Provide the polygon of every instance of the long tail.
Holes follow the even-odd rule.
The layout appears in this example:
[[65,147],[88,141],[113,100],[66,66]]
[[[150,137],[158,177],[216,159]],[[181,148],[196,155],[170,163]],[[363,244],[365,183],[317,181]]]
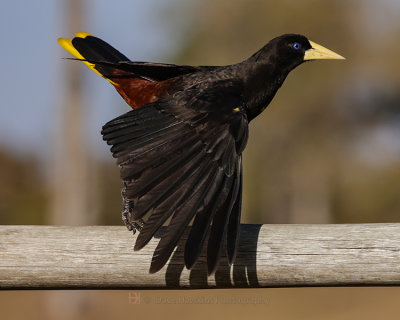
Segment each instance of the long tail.
[[[73,39],[59,38],[58,43],[75,57],[80,60],[95,72],[115,85],[113,81],[109,79],[113,72],[114,68],[111,64],[123,61],[130,61],[127,57],[104,41],[85,32],[78,32]],[[95,61],[99,63],[93,63],[92,61]]]

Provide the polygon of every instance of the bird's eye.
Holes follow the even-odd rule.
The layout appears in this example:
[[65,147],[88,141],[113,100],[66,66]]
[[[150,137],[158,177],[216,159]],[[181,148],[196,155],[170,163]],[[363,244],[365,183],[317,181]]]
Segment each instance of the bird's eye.
[[299,50],[301,47],[302,46],[298,43],[296,41],[293,45],[293,47],[295,50]]

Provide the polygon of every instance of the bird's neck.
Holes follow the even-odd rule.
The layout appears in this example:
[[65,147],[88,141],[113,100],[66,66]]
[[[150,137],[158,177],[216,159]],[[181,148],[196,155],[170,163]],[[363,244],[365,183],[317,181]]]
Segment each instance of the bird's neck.
[[245,83],[244,98],[246,105],[247,114],[249,121],[258,116],[269,104],[284,81],[290,71],[283,70],[275,67],[274,64],[266,63],[254,63],[256,64],[251,64],[246,73]]

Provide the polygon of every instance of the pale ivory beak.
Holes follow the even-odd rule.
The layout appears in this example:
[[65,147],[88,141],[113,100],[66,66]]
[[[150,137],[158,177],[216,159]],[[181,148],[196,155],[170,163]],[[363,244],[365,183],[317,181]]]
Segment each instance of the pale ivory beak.
[[341,60],[345,59],[344,57],[320,45],[316,43],[309,40],[310,45],[313,47],[305,51],[304,58],[305,62],[306,60],[327,59],[336,59]]

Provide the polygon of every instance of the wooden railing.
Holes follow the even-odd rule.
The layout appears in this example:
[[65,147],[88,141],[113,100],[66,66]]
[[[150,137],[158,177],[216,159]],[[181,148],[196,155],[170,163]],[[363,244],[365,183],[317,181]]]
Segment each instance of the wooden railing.
[[90,226],[86,227],[34,226],[0,226],[0,289],[77,289],[90,288],[94,289],[153,288],[175,289],[180,288],[215,288],[317,286],[400,285],[400,224],[386,224],[296,225],[242,225],[239,249],[235,264],[229,268],[224,258],[215,276],[207,277],[204,254],[192,270],[185,270],[182,262],[184,237],[177,247],[167,266],[154,275],[148,273],[151,258],[158,239],[154,239],[143,249],[137,252],[133,252],[134,236],[123,227]]

